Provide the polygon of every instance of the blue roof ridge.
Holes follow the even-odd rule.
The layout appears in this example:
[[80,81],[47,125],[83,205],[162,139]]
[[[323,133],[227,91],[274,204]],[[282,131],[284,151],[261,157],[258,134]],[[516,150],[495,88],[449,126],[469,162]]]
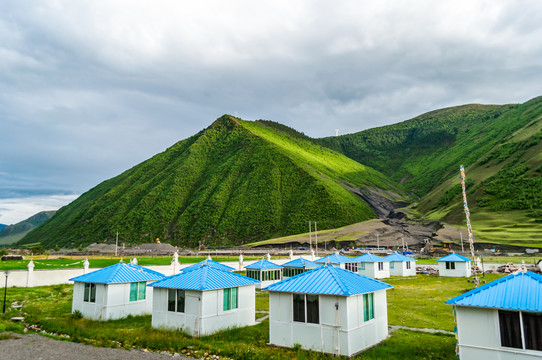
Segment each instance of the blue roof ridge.
[[348,287],[338,276],[336,272],[337,271],[336,268],[330,265],[325,265],[328,269],[328,270],[339,286],[345,295],[349,294],[350,293],[350,289]]

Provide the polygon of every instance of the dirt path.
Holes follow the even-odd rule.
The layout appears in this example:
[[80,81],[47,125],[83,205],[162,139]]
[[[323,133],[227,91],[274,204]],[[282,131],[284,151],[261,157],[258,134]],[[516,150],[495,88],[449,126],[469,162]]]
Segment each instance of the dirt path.
[[0,360],[56,360],[60,359],[81,360],[166,360],[189,359],[178,354],[173,355],[168,353],[150,353],[137,350],[129,350],[106,348],[102,348],[66,341],[55,340],[48,337],[35,334],[29,334],[25,335],[13,334],[12,338],[4,340],[0,340]]

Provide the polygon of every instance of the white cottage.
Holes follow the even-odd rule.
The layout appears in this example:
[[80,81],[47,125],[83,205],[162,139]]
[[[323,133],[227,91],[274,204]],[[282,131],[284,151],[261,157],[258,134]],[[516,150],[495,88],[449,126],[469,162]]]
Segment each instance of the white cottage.
[[471,259],[465,257],[458,254],[452,253],[437,260],[438,262],[439,276],[446,277],[471,277]]
[[319,259],[316,262],[323,265],[324,264],[331,264],[331,265],[345,269],[347,265],[345,265],[353,262],[353,258],[347,257],[338,253],[334,253],[334,254],[329,255]]
[[262,259],[251,264],[245,267],[246,271],[246,276],[259,281],[256,285],[256,288],[260,289],[271,284],[281,281],[282,277],[282,266],[274,263],[268,260]]
[[285,279],[316,268],[322,266],[321,264],[305,259],[300,257],[300,258],[290,261],[282,265],[283,267],[283,278]]
[[150,314],[152,309],[152,289],[147,289],[147,283],[166,278],[164,274],[133,264],[127,264],[123,262],[70,279],[74,284],[72,307],[72,312],[80,311],[83,317],[98,320],[105,320],[116,319],[132,315]]
[[390,278],[390,263],[383,258],[372,254],[365,254],[352,259],[358,264],[357,269],[358,273],[369,277],[377,279],[382,278]]
[[407,256],[401,254],[395,253],[385,257],[384,256],[383,261],[387,261],[389,263],[390,275],[393,276],[401,276],[405,277],[412,276],[416,276],[416,259],[411,258]]
[[255,321],[255,286],[259,281],[228,271],[203,264],[199,267],[191,269],[150,284],[154,291],[152,315],[152,326],[156,328],[171,329],[181,329],[192,335],[197,336],[210,334],[226,328],[253,325]]
[[524,272],[520,271],[486,284],[445,302],[454,306],[456,315],[459,358],[464,359],[532,360],[542,358],[542,276],[528,271]]
[[338,355],[351,356],[384,340],[388,335],[387,306],[386,290],[392,286],[371,278],[329,265],[324,266],[298,275],[269,286],[263,290],[269,290],[270,332],[270,344],[280,346],[291,347],[298,343],[304,349]]

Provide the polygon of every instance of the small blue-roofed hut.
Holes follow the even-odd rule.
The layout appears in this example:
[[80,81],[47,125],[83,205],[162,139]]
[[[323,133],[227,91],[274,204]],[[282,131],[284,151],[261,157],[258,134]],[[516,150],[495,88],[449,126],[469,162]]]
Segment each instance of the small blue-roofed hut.
[[395,253],[394,254],[384,257],[382,261],[387,261],[389,264],[390,273],[389,271],[390,276],[416,276],[416,268],[415,263],[417,260],[401,254]]
[[152,324],[153,328],[172,329],[181,329],[195,336],[210,334],[226,328],[254,325],[255,321],[255,286],[259,281],[232,272],[223,270],[205,263],[196,268],[190,269],[148,285],[154,289],[152,316]]
[[459,355],[461,359],[533,360],[542,358],[542,276],[528,271],[524,272],[519,271],[481,286],[447,301],[446,303],[455,307]]
[[267,260],[263,259],[244,267],[246,270],[246,276],[259,281],[255,287],[259,289],[282,280],[282,265],[279,265]]
[[351,356],[384,340],[388,334],[387,307],[386,290],[393,287],[382,282],[353,272],[329,265],[323,266],[284,280],[264,288],[269,291],[270,331],[270,343],[277,346],[292,347],[298,343],[304,349],[339,355]]
[[372,254],[365,254],[357,257],[353,259],[358,265],[357,270],[358,273],[369,277],[377,279],[382,278],[390,278],[390,263],[383,258]]
[[226,271],[232,271],[236,270],[234,268],[218,262],[214,261],[210,259],[207,259],[191,265],[185,268],[182,268],[181,271],[187,271],[195,268],[199,268],[202,264],[205,264],[218,269]]
[[341,267],[339,268],[345,269],[346,268],[346,264],[353,263],[353,258],[347,257],[338,253],[334,253],[316,260],[316,262],[323,265],[324,264],[330,264],[336,267]]
[[446,277],[471,277],[471,259],[465,257],[458,254],[452,253],[441,258],[437,260],[438,262],[439,276]]
[[323,265],[303,258],[298,258],[283,264],[283,278],[285,279],[299,274],[322,266]]
[[83,317],[98,320],[105,320],[116,319],[132,315],[150,314],[152,309],[152,289],[147,289],[147,283],[165,278],[164,274],[133,264],[127,264],[122,262],[70,279],[74,284],[72,307],[72,312],[80,311]]

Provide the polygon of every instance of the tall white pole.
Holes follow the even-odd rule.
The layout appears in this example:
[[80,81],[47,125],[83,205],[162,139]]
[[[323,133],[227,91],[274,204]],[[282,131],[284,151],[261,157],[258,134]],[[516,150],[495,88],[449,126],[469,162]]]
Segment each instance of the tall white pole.
[[463,243],[462,232],[460,232],[461,243],[462,253],[464,252],[464,247]]
[[379,236],[377,233],[376,237],[377,235],[377,248],[379,251]]
[[312,240],[311,225],[311,221],[309,221],[309,250],[312,250]]
[[318,246],[317,229],[317,222],[314,222],[315,230],[315,236],[316,252],[316,256],[318,256]]
[[117,230],[116,235],[115,253],[115,257],[117,256],[118,248],[118,232]]

